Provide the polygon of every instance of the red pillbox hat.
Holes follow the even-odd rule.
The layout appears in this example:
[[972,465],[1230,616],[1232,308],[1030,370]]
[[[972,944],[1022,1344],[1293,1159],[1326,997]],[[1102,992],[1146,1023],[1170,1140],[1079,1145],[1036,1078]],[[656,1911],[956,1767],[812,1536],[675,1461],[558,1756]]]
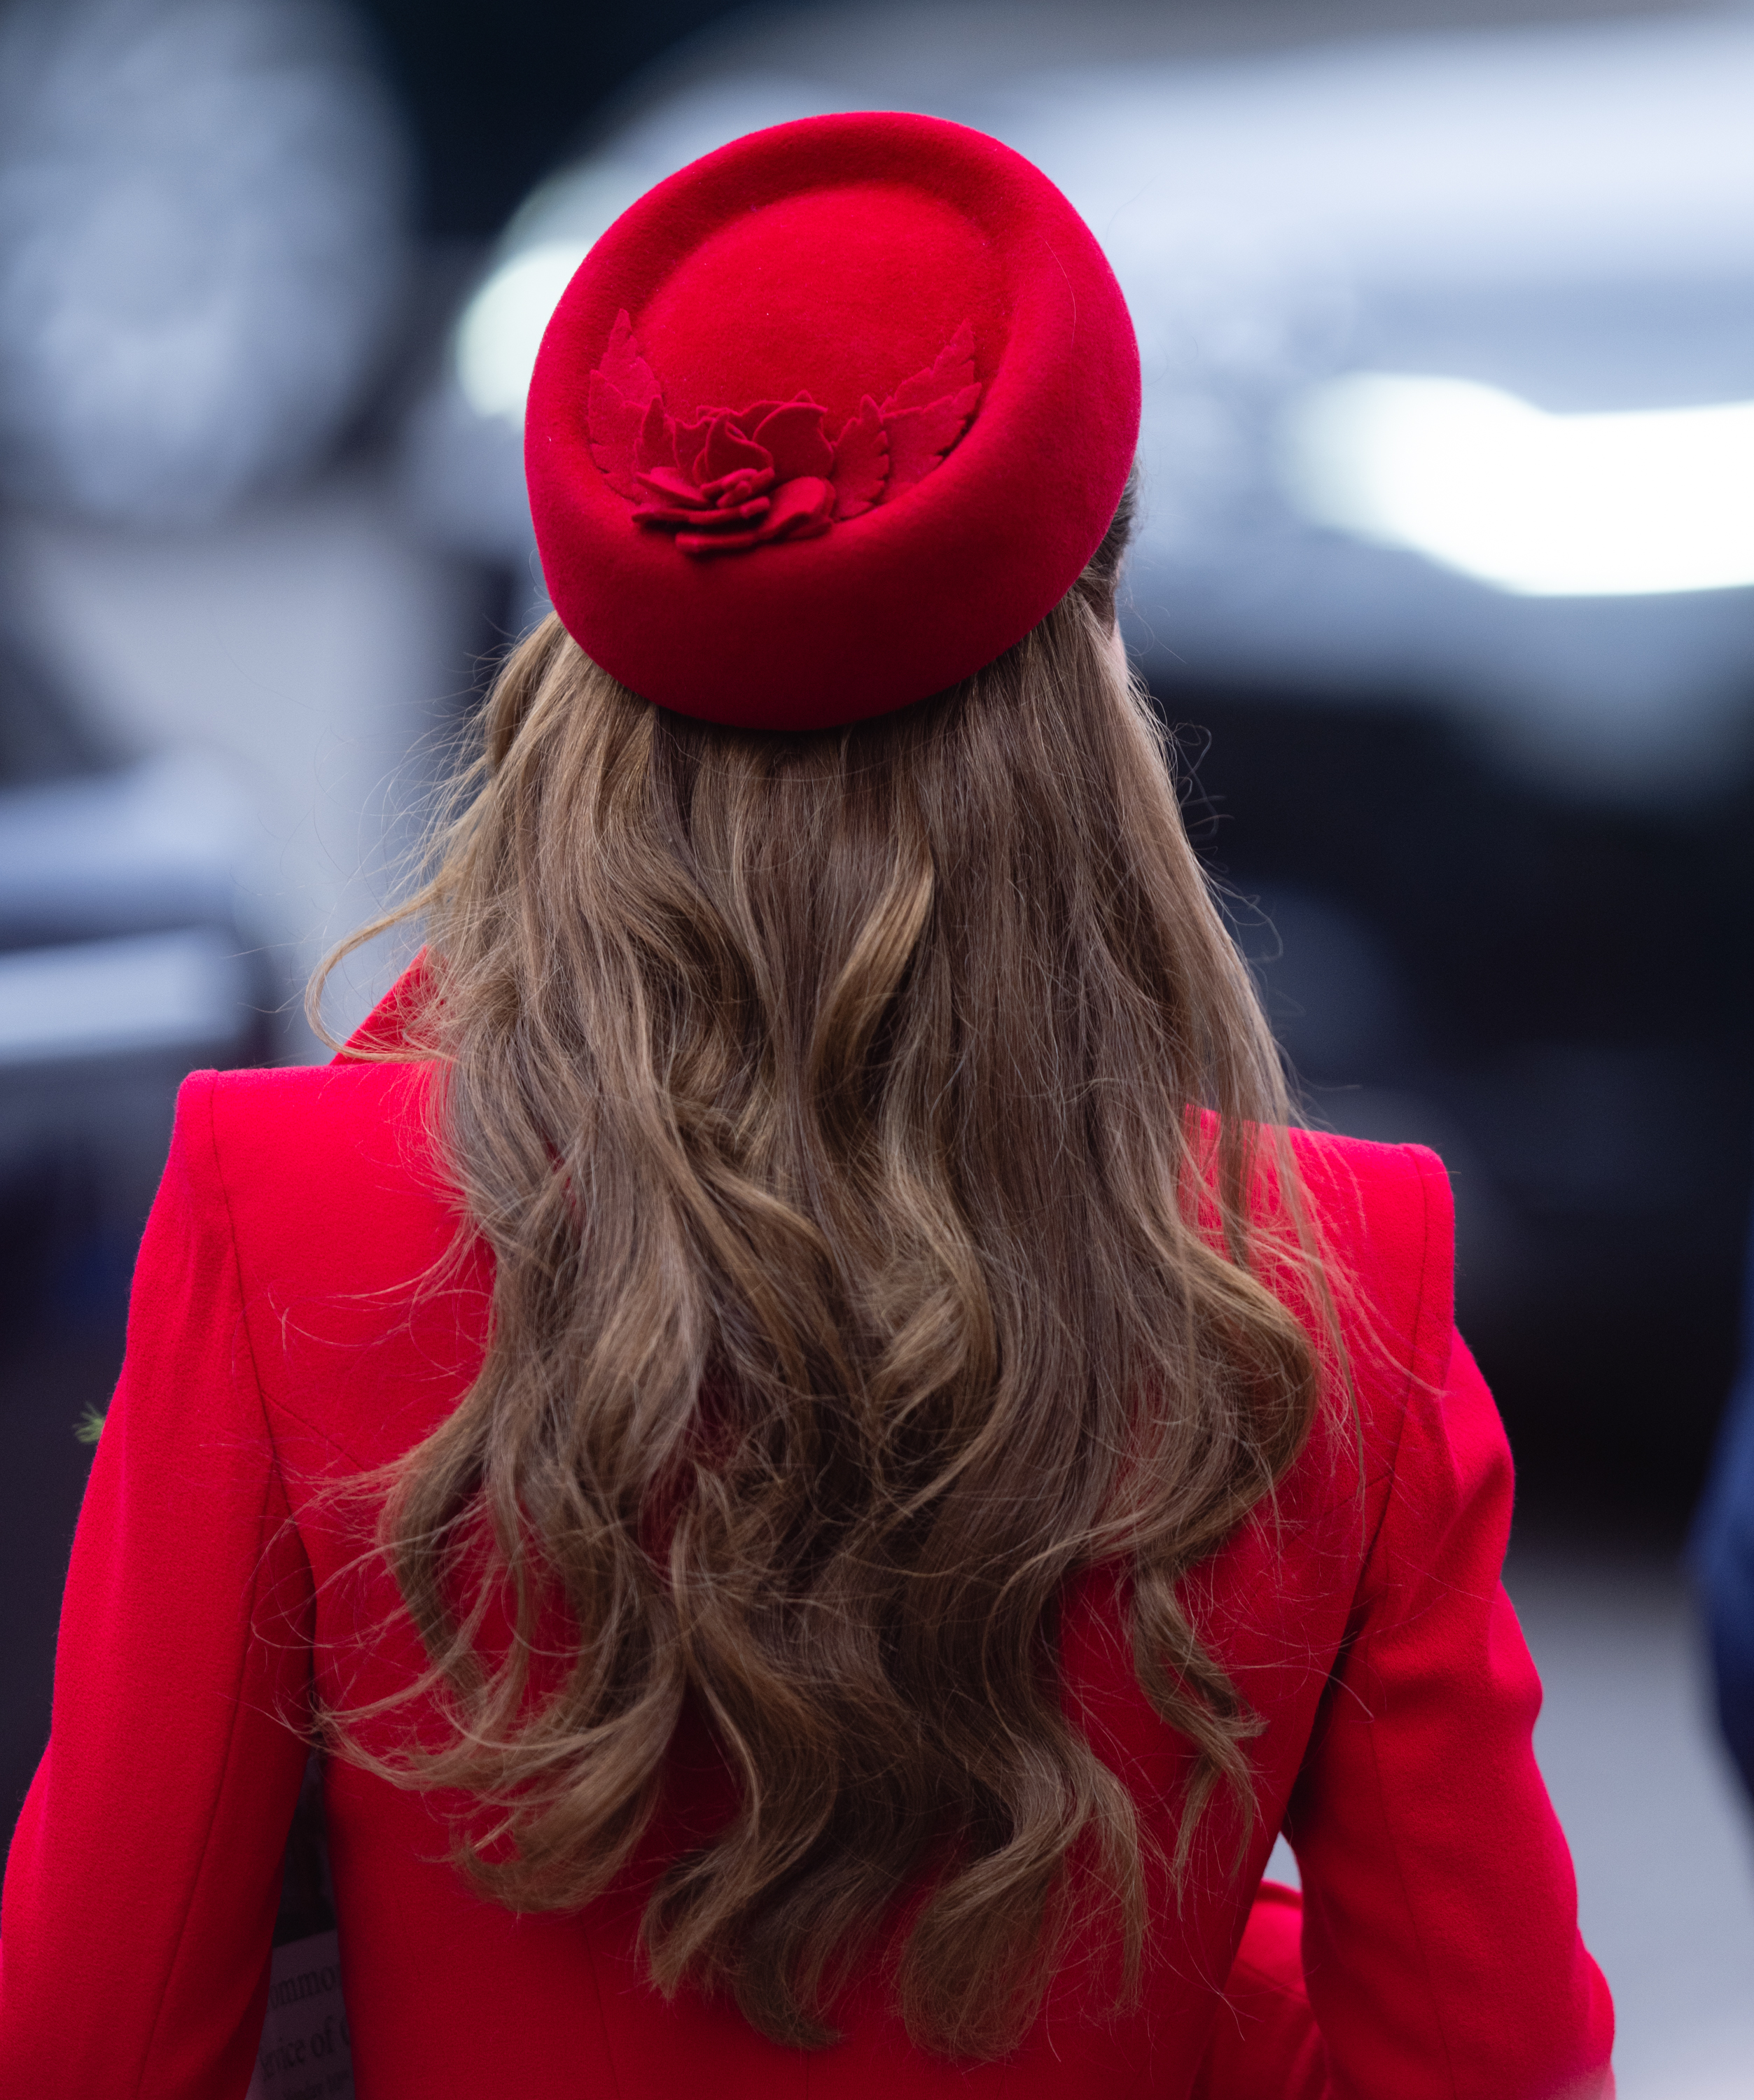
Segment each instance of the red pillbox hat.
[[1019,640],[1069,589],[1111,522],[1135,451],[1140,408],[1138,350],[1122,294],[1093,237],[1063,195],[1030,162],[982,133],[923,116],[876,112],[814,118],[752,134],[681,170],[630,208],[593,247],[554,312],[534,370],[526,424],[526,468],[538,548],[554,607],[580,647],[633,690],[657,704],[705,719],[768,730],[808,730],[848,722],[913,703],[965,677]]

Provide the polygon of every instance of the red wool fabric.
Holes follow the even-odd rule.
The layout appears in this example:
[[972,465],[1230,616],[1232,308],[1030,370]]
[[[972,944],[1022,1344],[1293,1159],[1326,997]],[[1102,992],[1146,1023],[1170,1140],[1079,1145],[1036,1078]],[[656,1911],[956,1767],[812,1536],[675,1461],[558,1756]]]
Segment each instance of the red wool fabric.
[[[518,1917],[475,1895],[447,1861],[446,1807],[333,1762],[325,1775],[343,1970],[360,2100],[714,2097],[715,2100],[1592,2100],[1612,2090],[1609,1994],[1577,1934],[1573,1870],[1530,1747],[1540,1687],[1498,1577],[1511,1514],[1509,1455],[1491,1399],[1451,1321],[1451,1197],[1428,1152],[1306,1136],[1297,1141],[1326,1242],[1354,1286],[1341,1299],[1358,1386],[1364,1467],[1348,1427],[1328,1421],[1283,1482],[1275,1520],[1246,1524],[1183,1586],[1195,1622],[1266,1724],[1252,1745],[1261,1820],[1239,1872],[1228,1871],[1234,1823],[1198,1844],[1182,1901],[1158,1877],[1142,2001],[1116,2018],[1091,2009],[1076,1949],[1017,2054],[997,2065],[945,2064],[909,2044],[879,1963],[853,1982],[838,2045],[806,2055],[767,2043],[723,1999],[660,1997],[644,1977],[636,1935],[643,1892],[666,1849],[725,1808],[725,1774],[709,1742],[691,1736],[673,1760],[670,1814],[618,1885],[581,1913]],[[427,1148],[422,1067],[345,1060],[327,1068],[195,1074],[183,1087],[170,1158],[136,1269],[126,1368],[95,1457],[65,1592],[51,1738],[12,1845],[0,1919],[0,2093],[42,2100],[241,2100],[261,2028],[281,1852],[306,1762],[299,1728],[313,1701],[360,1703],[407,1685],[421,1654],[382,1566],[362,1556],[371,1511],[337,1489],[405,1451],[453,1409],[481,1358],[492,1275],[484,1255],[445,1268],[457,1217]],[[1124,1574],[1108,1566],[1071,1586],[1060,1632],[1066,1708],[1133,1793],[1147,1834],[1169,1851],[1190,1754],[1140,1694],[1124,1632]],[[1298,1854],[1304,1897],[1260,1881],[1279,1828]],[[403,1004],[392,995],[369,1031],[377,1048],[395,1046]]]
[[1121,293],[1095,240],[1067,200],[1030,162],[982,133],[922,116],[881,112],[815,118],[750,135],[682,170],[637,203],[597,242],[561,299],[544,338],[530,390],[524,443],[532,513],[551,602],[581,649],[654,704],[709,721],[773,730],[820,729],[895,709],[955,684],[1022,638],[1068,590],[1108,527],[1134,456],[1140,413],[1138,347]]

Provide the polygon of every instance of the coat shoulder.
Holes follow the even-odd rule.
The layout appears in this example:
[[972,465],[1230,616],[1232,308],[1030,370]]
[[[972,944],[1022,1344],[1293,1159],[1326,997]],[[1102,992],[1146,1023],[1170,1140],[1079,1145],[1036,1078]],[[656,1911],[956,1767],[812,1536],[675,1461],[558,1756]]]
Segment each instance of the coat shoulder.
[[253,1362],[283,1454],[292,1454],[297,1477],[384,1464],[430,1431],[467,1388],[479,1365],[488,1321],[493,1265],[438,1163],[426,1115],[433,1069],[428,1063],[342,1061],[326,1066],[192,1074],[179,1105],[179,1140],[226,1214]]
[[1360,1383],[1381,1388],[1386,1379],[1403,1399],[1414,1383],[1440,1387],[1447,1373],[1453,1335],[1454,1204],[1447,1176],[1438,1155],[1420,1145],[1388,1145],[1301,1130],[1291,1140],[1318,1247]]
[[265,1277],[356,1280],[360,1288],[382,1287],[387,1264],[397,1268],[453,1235],[462,1211],[438,1165],[426,1114],[433,1069],[427,1063],[346,1061],[320,1066],[197,1073],[186,1080],[179,1107],[179,1126],[206,1124],[206,1152],[221,1186],[246,1268]]
[[1376,1243],[1379,1254],[1412,1254],[1436,1232],[1448,1245],[1453,1235],[1453,1201],[1447,1172],[1438,1155],[1423,1145],[1381,1143],[1324,1132],[1297,1130],[1290,1133],[1292,1154],[1317,1216],[1330,1235],[1363,1235]]

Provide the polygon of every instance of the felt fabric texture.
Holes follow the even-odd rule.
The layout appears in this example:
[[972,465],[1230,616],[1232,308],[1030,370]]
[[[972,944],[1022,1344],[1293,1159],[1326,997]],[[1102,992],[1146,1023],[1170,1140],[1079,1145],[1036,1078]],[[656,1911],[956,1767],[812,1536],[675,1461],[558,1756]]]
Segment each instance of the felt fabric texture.
[[[473,1894],[447,1860],[446,1803],[331,1762],[325,1776],[344,1978],[360,2100],[713,2093],[718,2100],[895,2100],[898,2094],[1071,2100],[1196,2094],[1207,2100],[1577,2100],[1611,2091],[1608,1992],[1578,1937],[1571,1865],[1530,1748],[1540,1686],[1498,1577],[1510,1520],[1511,1467],[1496,1410],[1451,1321],[1451,1200],[1429,1152],[1308,1136],[1297,1140],[1327,1243],[1352,1281],[1342,1300],[1363,1432],[1328,1418],[1281,1486],[1276,1518],[1248,1524],[1184,1586],[1194,1619],[1266,1723],[1254,1745],[1261,1815],[1238,1872],[1229,1868],[1239,1827],[1225,1809],[1196,1845],[1182,1904],[1158,1876],[1142,2001],[1120,2018],[1093,2011],[1076,1949],[1019,2052],[999,2066],[944,2065],[909,2045],[877,1964],[853,1983],[840,2045],[806,2058],[767,2044],[723,2001],[661,2000],[644,1980],[635,1940],[643,1886],[689,1821],[723,1812],[724,1768],[703,1735],[678,1749],[674,1808],[617,1886],[581,1914],[517,1918]],[[446,1268],[458,1220],[424,1136],[422,1067],[344,1060],[328,1068],[196,1074],[183,1088],[170,1158],[138,1262],[125,1370],[95,1456],[63,1606],[52,1735],[11,1849],[0,1917],[0,2092],[44,2100],[240,2100],[260,2028],[282,1846],[299,1789],[311,1701],[360,1701],[407,1683],[420,1656],[384,1572],[367,1556],[371,1506],[338,1489],[406,1449],[453,1407],[480,1360],[492,1272],[479,1246]],[[1071,1586],[1061,1630],[1066,1707],[1134,1793],[1146,1829],[1169,1851],[1189,1758],[1139,1693],[1121,1630],[1125,1577],[1110,1566]],[[1267,1851],[1282,1824],[1299,1855],[1305,1898],[1260,1884]],[[361,1039],[393,1046],[403,1008],[392,994]]]
[[532,514],[551,602],[581,648],[647,700],[706,720],[781,730],[828,727],[904,706],[956,683],[1018,642],[1069,589],[1110,524],[1136,449],[1139,412],[1138,352],[1122,295],[1095,240],[1061,193],[1023,158],[983,134],[924,116],[872,112],[806,120],[748,135],[681,170],[638,201],[594,245],[560,301],[544,338],[530,390],[524,444]]

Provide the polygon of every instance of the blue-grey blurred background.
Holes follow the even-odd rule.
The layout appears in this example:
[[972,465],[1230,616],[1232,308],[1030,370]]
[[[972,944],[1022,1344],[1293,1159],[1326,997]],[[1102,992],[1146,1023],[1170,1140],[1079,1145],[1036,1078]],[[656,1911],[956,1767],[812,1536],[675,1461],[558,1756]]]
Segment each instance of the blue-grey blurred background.
[[[105,1399],[120,1356],[129,1270],[182,1074],[196,1065],[316,1057],[297,995],[316,955],[391,894],[432,783],[497,651],[543,609],[519,470],[522,394],[546,313],[595,235],[652,180],[744,130],[837,108],[910,107],[976,124],[1029,154],[1084,211],[1126,288],[1145,358],[1144,527],[1131,578],[1128,640],[1182,743],[1190,823],[1230,902],[1315,1121],[1441,1151],[1459,1198],[1461,1317],[1506,1413],[1522,1482],[1511,1582],[1550,1688],[1540,1750],[1579,1855],[1586,1926],[1621,1999],[1626,2100],[1754,2093],[1754,1863],[1747,1815],[1710,1732],[1677,1553],[1733,1366],[1754,1123],[1754,9],[1577,0],[838,0],[760,8],[698,0],[14,0],[0,7],[0,1777],[8,1824],[45,1735],[55,1601],[87,1457],[73,1424]],[[396,965],[383,953],[344,971],[330,1012],[344,1030]]]

